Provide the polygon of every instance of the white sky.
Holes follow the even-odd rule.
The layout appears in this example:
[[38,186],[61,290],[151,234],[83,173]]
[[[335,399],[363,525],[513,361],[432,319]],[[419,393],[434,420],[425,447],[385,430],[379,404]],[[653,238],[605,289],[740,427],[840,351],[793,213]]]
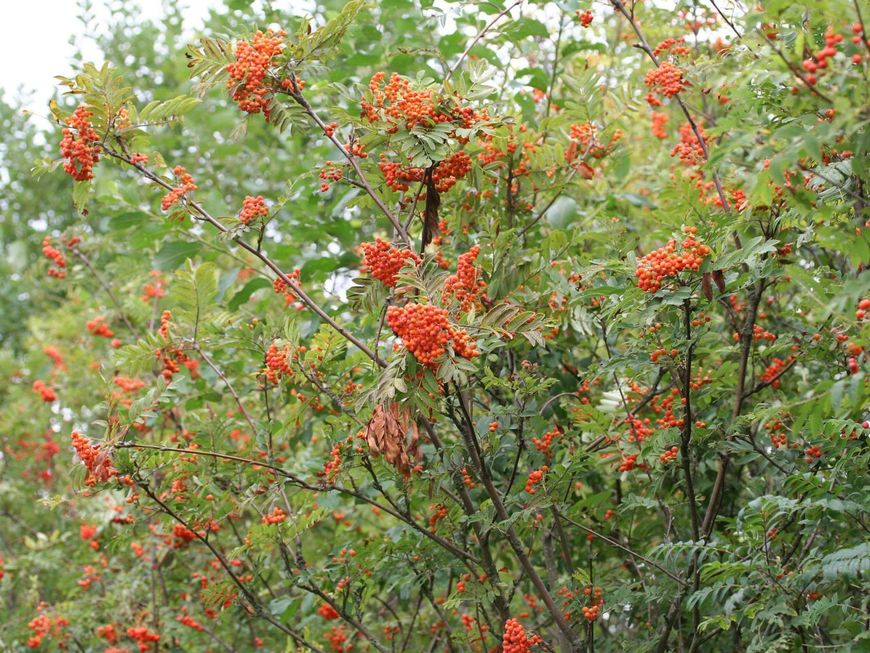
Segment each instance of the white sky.
[[[37,114],[47,113],[46,104],[56,84],[55,75],[66,75],[72,72],[68,60],[75,50],[69,42],[71,37],[82,29],[77,17],[78,5],[77,0],[0,0],[0,86],[7,101],[13,100],[22,89],[25,107]],[[184,13],[191,27],[198,26],[210,7],[220,5],[220,0],[185,0],[186,9]],[[144,19],[162,16],[161,0],[135,0],[130,3],[136,5]],[[100,0],[94,0],[94,14],[105,19],[107,14]],[[98,53],[85,51],[92,58]]]

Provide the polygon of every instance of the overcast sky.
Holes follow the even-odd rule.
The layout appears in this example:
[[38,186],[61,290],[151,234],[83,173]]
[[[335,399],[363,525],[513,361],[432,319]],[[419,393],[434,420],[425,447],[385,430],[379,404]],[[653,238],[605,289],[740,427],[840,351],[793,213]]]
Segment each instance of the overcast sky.
[[[29,95],[23,106],[36,113],[46,113],[45,107],[55,85],[54,75],[66,75],[72,72],[68,60],[74,50],[69,39],[82,27],[76,18],[78,11],[77,0],[0,0],[2,4],[0,23],[0,86],[7,101],[15,98],[20,88]],[[198,26],[210,7],[221,4],[220,0],[187,0],[183,3],[188,7],[184,14],[190,18],[190,26]],[[145,19],[162,15],[161,0],[133,0]],[[96,16],[107,17],[100,0],[94,0]],[[85,52],[92,58],[97,54]]]

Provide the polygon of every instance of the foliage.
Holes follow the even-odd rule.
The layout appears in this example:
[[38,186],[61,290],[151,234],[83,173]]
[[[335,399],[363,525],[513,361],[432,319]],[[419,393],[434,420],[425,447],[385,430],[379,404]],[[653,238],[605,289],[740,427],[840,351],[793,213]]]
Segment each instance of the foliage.
[[[0,117],[8,137],[0,151],[3,270],[0,369],[9,381],[0,392],[0,583],[5,599],[0,648],[120,652],[136,650],[459,651],[735,651],[866,650],[868,613],[867,464],[870,297],[868,37],[856,3],[834,0],[798,5],[777,0],[756,7],[603,3],[322,2],[309,14],[229,0],[188,43],[176,4],[159,23],[142,22],[127,3],[113,2],[115,25],[96,40],[106,64],[80,63],[50,106],[52,129],[45,133],[4,102]],[[65,176],[56,145],[63,137],[66,162],[81,155],[94,163],[94,178]]]

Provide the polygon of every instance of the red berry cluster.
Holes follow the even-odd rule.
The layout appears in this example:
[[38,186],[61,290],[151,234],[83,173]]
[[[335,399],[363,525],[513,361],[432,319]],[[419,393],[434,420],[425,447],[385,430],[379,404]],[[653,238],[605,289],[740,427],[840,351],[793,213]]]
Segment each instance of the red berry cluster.
[[593,16],[592,12],[588,10],[581,12],[580,10],[576,10],[576,15],[580,23],[583,28],[588,28],[593,21]]
[[457,270],[455,274],[450,276],[445,280],[444,289],[444,298],[454,297],[459,302],[461,310],[468,311],[475,304],[479,302],[479,295],[486,288],[487,284],[479,278],[479,274],[474,265],[481,248],[476,244],[467,252],[459,256],[457,262]]
[[779,378],[784,368],[790,364],[794,360],[795,356],[791,355],[784,360],[779,358],[774,358],[772,363],[766,368],[764,373],[761,375],[760,380],[763,383],[768,383],[768,381],[773,388],[778,388],[781,386],[781,382]]
[[622,462],[618,468],[619,472],[632,471],[637,464],[638,454],[629,454],[623,457]]
[[668,62],[664,62],[660,66],[649,71],[645,77],[644,83],[650,90],[646,97],[647,102],[652,106],[661,106],[661,102],[655,96],[655,94],[670,98],[675,96],[691,84],[683,78],[683,71],[672,63]]
[[502,653],[529,653],[532,647],[539,644],[543,641],[540,636],[535,634],[530,637],[527,634],[522,624],[516,618],[509,618],[504,625],[504,632],[502,640]]
[[380,281],[386,286],[391,288],[396,286],[399,271],[409,263],[418,264],[422,261],[419,256],[409,249],[397,247],[378,237],[374,243],[363,243],[362,247],[364,256],[361,269]]
[[320,177],[323,181],[320,188],[321,192],[327,192],[330,187],[330,181],[340,181],[343,177],[343,170],[330,161],[327,160],[320,172]]
[[33,391],[41,395],[44,402],[49,403],[54,402],[57,398],[55,391],[41,380],[35,380],[32,386]]
[[664,140],[667,136],[667,131],[665,130],[665,126],[668,122],[669,119],[667,114],[660,112],[653,111],[651,115],[652,125],[652,134],[657,138]]
[[448,516],[448,508],[442,504],[437,504],[432,509],[432,511],[428,519],[428,523],[430,531],[435,532],[437,528],[437,524]]
[[177,166],[172,170],[180,185],[175,187],[166,194],[162,199],[161,204],[161,208],[165,211],[184,197],[186,193],[197,189],[198,187],[194,182],[193,177],[181,166]]
[[[29,648],[39,648],[44,638],[51,637],[61,637],[63,628],[69,625],[69,621],[65,617],[59,616],[52,618],[45,614],[41,614],[28,622],[28,627],[34,634],[26,640]],[[61,650],[66,649],[66,643],[60,642],[57,647]],[[45,604],[41,604],[41,610]]]
[[662,464],[666,465],[671,462],[676,460],[679,454],[679,449],[677,446],[673,446],[660,455],[659,459]]
[[384,176],[386,185],[392,190],[398,192],[403,192],[409,190],[409,182],[422,182],[426,171],[422,168],[404,167],[398,162],[389,161],[384,154],[381,154],[381,158],[378,164]]
[[160,635],[149,630],[145,626],[139,627],[131,627],[127,628],[126,632],[129,637],[137,642],[137,647],[140,653],[146,653],[152,649],[152,643],[160,641]]
[[680,244],[680,249],[678,253],[676,240],[672,239],[665,246],[651,252],[647,255],[638,260],[635,274],[638,281],[638,287],[647,292],[654,293],[660,289],[665,278],[674,276],[683,270],[698,270],[703,260],[711,251],[709,247],[695,240],[694,235],[697,231],[697,227],[684,227],[682,231],[688,235]]
[[93,179],[93,168],[99,159],[99,138],[90,121],[92,114],[85,105],[80,105],[66,120],[67,128],[62,129],[62,139],[60,145],[61,154],[66,160],[63,165],[64,170],[76,181],[84,181]]
[[265,32],[257,31],[250,41],[238,41],[235,50],[236,61],[227,65],[226,69],[229,74],[227,88],[232,90],[232,98],[243,111],[252,114],[263,112],[268,120],[271,89],[264,82],[274,57],[280,54],[284,46],[283,39],[286,35],[285,31],[274,32],[270,29]]
[[114,337],[114,333],[105,322],[105,318],[101,316],[89,321],[86,324],[87,331],[93,335],[99,337],[110,338]]
[[548,459],[552,458],[552,453],[550,449],[555,439],[561,437],[562,433],[558,426],[557,426],[544,434],[541,438],[533,438],[532,441],[537,450],[544,454]]
[[[828,59],[833,58],[838,52],[837,48],[844,39],[843,35],[835,32],[830,25],[825,31],[825,47],[819,50],[802,62],[802,67],[808,74],[804,77],[808,84],[815,85],[818,80],[818,75],[822,74],[829,66]],[[853,34],[852,41],[856,44],[861,44],[863,39],[863,29],[861,23],[854,23],[852,27]],[[862,60],[861,54],[855,53],[851,58],[852,63],[856,65],[860,64]]]
[[61,252],[52,245],[52,240],[50,236],[46,236],[43,240],[42,247],[42,253],[44,257],[54,262],[58,268],[50,267],[47,273],[49,276],[61,279],[65,277],[66,273],[64,269],[66,266],[66,262]]
[[130,158],[130,162],[134,165],[147,165],[148,161],[148,156],[143,153],[133,153]]
[[[705,154],[704,147],[697,137],[694,130],[688,121],[681,126],[679,131],[680,137],[680,142],[671,150],[671,156],[677,156],[682,164],[689,166],[699,165],[705,161]],[[706,145],[707,141],[707,137],[701,124],[696,121],[698,132]]]
[[465,331],[452,327],[449,322],[447,310],[428,304],[411,303],[402,307],[392,306],[387,311],[387,323],[418,361],[432,370],[436,370],[449,344],[458,356],[471,359],[479,355],[475,345]]
[[585,596],[589,597],[591,605],[582,607],[582,612],[585,619],[590,622],[596,621],[600,614],[601,607],[604,603],[604,600],[602,596],[602,591],[600,587],[586,587],[583,592]]
[[435,188],[440,194],[448,191],[463,177],[470,172],[472,165],[472,161],[468,154],[463,151],[458,151],[446,159],[439,162],[433,172],[433,181]]
[[866,316],[870,313],[870,299],[862,299],[859,303],[855,315],[856,319],[860,321],[864,320]]
[[266,363],[265,374],[268,382],[275,384],[279,382],[282,376],[292,374],[288,359],[290,353],[287,346],[280,348],[276,343],[272,343],[266,353],[265,358]]
[[169,329],[171,321],[171,311],[167,310],[164,310],[161,316],[160,325],[158,332],[163,339],[167,341],[169,340]]
[[400,121],[409,130],[421,122],[428,121],[444,122],[451,118],[443,113],[440,117],[435,104],[433,91],[425,89],[417,91],[413,90],[409,80],[396,73],[392,74],[386,85],[382,87],[383,80],[386,76],[384,72],[377,72],[371,79],[369,85],[373,99],[372,103],[363,100],[361,104],[364,114],[371,122],[375,122],[383,115],[386,120],[393,123],[395,128]]
[[545,465],[540,468],[532,471],[529,475],[524,489],[527,494],[536,494],[536,487],[543,479],[545,475],[549,470],[549,466]]
[[352,644],[346,643],[348,638],[343,625],[334,626],[325,636],[332,649],[333,653],[349,653],[352,649]]
[[92,445],[89,439],[74,431],[71,434],[72,445],[80,459],[88,470],[88,475],[85,481],[86,485],[91,486],[105,482],[117,475],[117,471],[113,467],[111,459],[107,453],[101,450],[99,446]]
[[187,614],[177,615],[176,619],[178,622],[194,630],[199,631],[204,631],[204,627],[191,616]]
[[822,453],[821,449],[817,446],[813,446],[806,448],[804,452],[805,456],[805,462],[809,464],[822,457]]
[[656,57],[660,56],[663,52],[667,52],[671,55],[676,56],[688,56],[692,51],[684,45],[685,41],[685,38],[681,37],[679,38],[669,38],[662,41],[654,48],[653,53]]
[[243,201],[243,206],[240,212],[239,217],[240,221],[245,225],[249,224],[258,217],[268,217],[269,211],[265,205],[263,196],[246,196]]
[[339,618],[339,614],[332,605],[327,603],[323,603],[317,610],[318,614],[324,619],[328,621],[332,621]]
[[261,523],[266,524],[272,525],[281,523],[285,521],[287,517],[287,515],[281,508],[277,506],[273,508],[272,512],[262,517]]

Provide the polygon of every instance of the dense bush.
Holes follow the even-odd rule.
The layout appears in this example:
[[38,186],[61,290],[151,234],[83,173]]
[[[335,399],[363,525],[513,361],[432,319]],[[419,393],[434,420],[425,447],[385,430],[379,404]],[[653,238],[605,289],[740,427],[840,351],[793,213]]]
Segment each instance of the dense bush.
[[48,134],[4,105],[3,269],[0,439],[0,585],[5,601],[0,648],[85,651],[590,651],[862,651],[868,646],[867,336],[870,331],[870,191],[868,187],[870,43],[857,1],[771,2],[746,10],[733,3],[500,3],[324,2],[310,16],[229,0],[185,48],[184,13],[172,4],[163,23],[147,23],[119,2],[114,26],[96,39],[107,64],[82,64],[50,107],[54,125]]

